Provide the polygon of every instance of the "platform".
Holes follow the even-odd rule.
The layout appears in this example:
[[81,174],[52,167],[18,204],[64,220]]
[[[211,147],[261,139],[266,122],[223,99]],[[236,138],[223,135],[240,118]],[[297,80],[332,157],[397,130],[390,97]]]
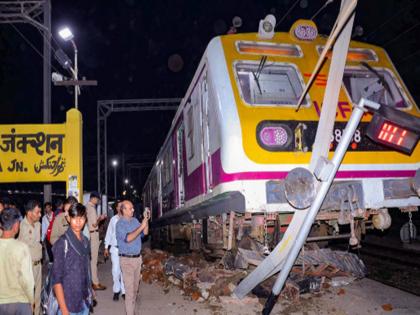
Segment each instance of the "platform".
[[[292,303],[288,301],[279,301],[271,314],[316,315],[320,314],[331,315],[363,315],[368,314],[373,315],[380,314],[411,315],[420,314],[420,297],[382,284],[366,278],[342,287],[330,287],[318,295],[310,294],[302,295],[299,303]],[[164,288],[159,284],[151,284],[141,283],[139,297],[137,301],[137,313],[143,315],[158,315],[177,314],[181,315],[194,314],[217,314],[221,315],[228,314],[261,314],[262,304],[255,298],[241,301],[234,298],[227,297],[219,301],[195,302],[184,296],[179,288],[171,286],[169,290]],[[112,315],[125,314],[123,300],[116,302],[112,300],[112,288],[111,263],[109,259],[105,264],[99,264],[100,281],[108,287],[106,291],[97,291],[98,305],[95,309],[95,314],[106,315]]]

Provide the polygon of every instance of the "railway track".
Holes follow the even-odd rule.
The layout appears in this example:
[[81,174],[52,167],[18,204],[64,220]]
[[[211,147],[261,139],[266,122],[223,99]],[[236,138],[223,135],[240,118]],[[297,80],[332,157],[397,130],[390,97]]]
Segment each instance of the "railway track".
[[366,265],[369,272],[368,277],[372,279],[393,287],[412,293],[416,295],[420,295],[420,251],[405,249],[401,243],[401,247],[390,246],[385,243],[380,244],[369,242],[364,242],[361,249],[359,249],[359,254]]

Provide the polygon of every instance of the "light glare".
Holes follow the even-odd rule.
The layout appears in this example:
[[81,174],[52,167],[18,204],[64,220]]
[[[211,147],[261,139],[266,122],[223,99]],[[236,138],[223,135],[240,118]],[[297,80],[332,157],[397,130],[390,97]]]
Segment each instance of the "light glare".
[[60,37],[64,40],[67,41],[72,40],[74,37],[73,33],[71,31],[68,27],[66,27],[62,29],[58,32]]

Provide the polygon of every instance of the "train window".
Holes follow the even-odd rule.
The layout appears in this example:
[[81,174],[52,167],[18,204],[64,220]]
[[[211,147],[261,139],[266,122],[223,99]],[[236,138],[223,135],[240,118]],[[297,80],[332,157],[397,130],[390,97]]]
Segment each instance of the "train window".
[[259,55],[283,56],[288,57],[302,57],[303,54],[299,46],[295,45],[287,44],[283,44],[264,42],[237,41],[236,44],[238,52],[241,53]]
[[188,143],[190,145],[187,146],[188,158],[190,161],[194,156],[194,121],[193,110],[193,106],[190,106],[190,107],[187,113],[187,117],[188,121],[187,120],[188,126],[188,131],[187,135]]
[[[258,106],[265,105],[288,106],[297,104],[299,98],[303,91],[303,81],[300,74],[294,65],[283,63],[272,63],[268,64],[260,62],[259,63],[247,62],[239,62],[235,64],[236,75],[242,97],[248,104]],[[303,103],[304,105],[309,102],[305,99]]]
[[396,79],[391,74],[391,73],[383,69],[372,68],[371,66],[365,64],[365,68],[349,68],[345,69],[343,80],[344,85],[353,103],[358,103],[361,97],[373,101],[389,106],[397,108],[407,108],[409,105],[401,93],[402,88]]
[[165,150],[165,151],[163,155],[162,176],[163,186],[165,186],[169,184],[171,182],[172,178],[172,151],[170,146],[168,146]]
[[[360,48],[350,48],[348,49],[347,60],[350,61],[378,61],[378,58],[376,54],[372,49]],[[324,46],[317,46],[318,53],[321,54],[323,49],[324,49]],[[327,54],[327,58],[331,59],[332,53],[331,49]]]

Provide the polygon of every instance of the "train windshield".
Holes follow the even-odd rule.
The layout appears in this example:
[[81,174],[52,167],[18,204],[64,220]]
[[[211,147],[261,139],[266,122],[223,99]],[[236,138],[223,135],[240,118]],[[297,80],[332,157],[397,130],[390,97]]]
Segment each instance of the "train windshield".
[[[241,94],[246,103],[257,106],[262,105],[274,105],[279,106],[296,105],[303,90],[303,80],[295,67],[289,64],[266,63],[238,62],[235,66],[236,74],[240,89]],[[306,99],[303,104],[307,104]]]
[[389,72],[383,69],[375,69],[365,64],[363,69],[357,69],[351,68],[345,69],[343,80],[344,85],[353,103],[358,103],[361,97],[366,99],[396,108],[407,108],[409,105],[401,93],[402,88],[398,86],[395,78],[393,78]]

